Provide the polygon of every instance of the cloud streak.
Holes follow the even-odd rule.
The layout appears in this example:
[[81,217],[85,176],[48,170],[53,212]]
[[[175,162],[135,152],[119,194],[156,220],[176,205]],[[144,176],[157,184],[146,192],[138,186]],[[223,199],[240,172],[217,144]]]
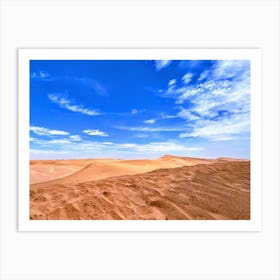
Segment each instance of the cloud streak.
[[156,121],[156,119],[147,119],[149,120],[145,120],[144,123],[150,124],[154,124]]
[[189,73],[186,73],[182,78],[183,83],[187,85],[188,84],[192,81],[193,74]]
[[69,132],[64,131],[60,130],[56,130],[50,129],[44,127],[30,126],[30,131],[31,131],[36,134],[39,135],[50,136],[65,135],[69,135]]
[[81,141],[82,139],[80,135],[72,135],[68,137],[73,141]]
[[31,77],[31,78],[36,79],[42,79],[49,78],[50,76],[50,74],[43,71],[38,71],[40,72],[32,72]]
[[185,130],[184,127],[147,127],[143,126],[145,127],[138,126],[140,127],[124,126],[117,126],[114,128],[121,130],[133,131],[150,132],[169,132],[183,131]]
[[107,91],[103,85],[99,82],[96,80],[92,78],[75,78],[75,80],[81,83],[85,86],[91,89],[98,94],[102,96],[107,96]]
[[219,120],[221,121],[202,120],[196,123],[192,132],[186,133],[182,133],[178,136],[181,138],[192,137],[201,137],[206,138],[212,141],[226,141],[231,140],[242,134],[243,135],[249,134],[250,126],[250,120],[242,114],[240,115],[233,115],[229,117]]
[[35,157],[40,154],[40,155],[44,154],[44,157],[55,158],[59,155],[63,155],[63,154],[74,157],[88,157],[94,155],[94,157],[99,156],[103,157],[109,154],[123,157],[125,155],[130,157],[135,158],[135,155],[142,157],[143,154],[157,157],[162,155],[166,153],[183,153],[194,152],[203,150],[203,147],[195,147],[191,146],[175,141],[171,141],[151,142],[143,144],[126,142],[124,143],[120,143],[96,141],[92,141],[84,140],[80,142],[71,141],[70,138],[46,140],[34,139],[33,137],[32,142],[40,146],[40,149],[36,148],[31,148],[31,156]]
[[159,71],[164,68],[170,65],[172,61],[173,60],[156,60],[154,61],[156,70]]
[[92,136],[98,136],[105,137],[109,136],[108,134],[104,132],[97,129],[86,129],[88,130],[83,130],[84,133]]
[[93,109],[86,108],[82,105],[75,104],[74,102],[66,98],[53,94],[49,94],[48,96],[49,100],[58,105],[62,108],[72,112],[77,112],[85,115],[92,116],[100,115],[100,113]]

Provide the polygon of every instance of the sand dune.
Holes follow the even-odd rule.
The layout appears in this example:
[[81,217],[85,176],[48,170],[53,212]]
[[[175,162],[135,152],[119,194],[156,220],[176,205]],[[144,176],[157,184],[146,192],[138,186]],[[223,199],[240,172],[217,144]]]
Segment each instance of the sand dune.
[[[156,160],[115,160],[111,159],[103,160],[57,161],[53,164],[61,168],[68,164],[79,168],[69,175],[56,179],[45,182],[30,185],[30,219],[37,219],[144,219],[168,219],[172,220],[189,219],[250,219],[250,161],[237,161],[232,159],[222,160],[209,160],[192,158],[176,157],[167,155]],[[32,171],[33,166],[44,165],[41,161],[30,165]],[[53,162],[49,161],[45,166],[48,171]]]
[[101,179],[115,176],[139,174],[161,168],[171,168],[202,163],[208,163],[215,162],[212,160],[199,159],[183,157],[177,157],[167,155],[155,160],[148,159],[132,160],[100,159],[72,160],[56,160],[52,161],[48,160],[33,160],[30,164],[30,183],[33,184],[49,181],[60,183],[62,178],[62,183],[76,183],[84,181]]
[[[64,177],[83,169],[83,168],[94,161],[91,159],[85,159],[81,160],[30,160],[30,184],[34,184],[56,179]],[[112,161],[112,159],[97,159],[93,162],[106,163]]]

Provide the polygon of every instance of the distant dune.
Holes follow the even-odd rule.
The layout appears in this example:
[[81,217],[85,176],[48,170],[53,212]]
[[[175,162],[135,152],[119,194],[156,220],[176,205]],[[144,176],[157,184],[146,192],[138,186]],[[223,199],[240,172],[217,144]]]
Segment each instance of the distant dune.
[[103,159],[68,160],[34,160],[30,161],[30,183],[32,184],[44,182],[57,179],[68,176],[68,178],[63,178],[63,183],[65,179],[69,182],[77,182],[100,179],[115,176],[139,174],[161,168],[171,168],[201,163],[210,163],[215,161],[195,158],[181,157],[166,155],[158,159],[153,160],[149,159],[129,160]]
[[99,159],[74,160],[30,161],[30,219],[68,219],[77,220],[81,219],[104,220],[118,219],[133,220],[157,220],[208,219],[250,219],[250,161],[236,159],[222,158],[214,160],[166,155],[158,159],[152,160],[147,159],[131,160]]

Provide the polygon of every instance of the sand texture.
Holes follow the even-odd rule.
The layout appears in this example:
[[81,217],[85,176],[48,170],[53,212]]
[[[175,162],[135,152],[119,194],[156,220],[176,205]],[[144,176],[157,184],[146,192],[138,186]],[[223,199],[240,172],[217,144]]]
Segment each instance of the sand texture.
[[30,161],[30,219],[69,220],[179,220],[250,220],[250,162],[245,160],[235,160],[227,158],[222,158],[215,160],[181,157],[167,155],[155,160],[125,160],[105,159]]

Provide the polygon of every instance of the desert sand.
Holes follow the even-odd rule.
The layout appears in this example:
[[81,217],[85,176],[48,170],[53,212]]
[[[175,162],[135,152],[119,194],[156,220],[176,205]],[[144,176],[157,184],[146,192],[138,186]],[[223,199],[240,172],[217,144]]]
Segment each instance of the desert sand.
[[30,160],[30,219],[52,220],[171,220],[250,220],[250,161],[230,158],[208,159],[181,157],[166,155],[158,159],[121,160],[113,159],[54,160]]

